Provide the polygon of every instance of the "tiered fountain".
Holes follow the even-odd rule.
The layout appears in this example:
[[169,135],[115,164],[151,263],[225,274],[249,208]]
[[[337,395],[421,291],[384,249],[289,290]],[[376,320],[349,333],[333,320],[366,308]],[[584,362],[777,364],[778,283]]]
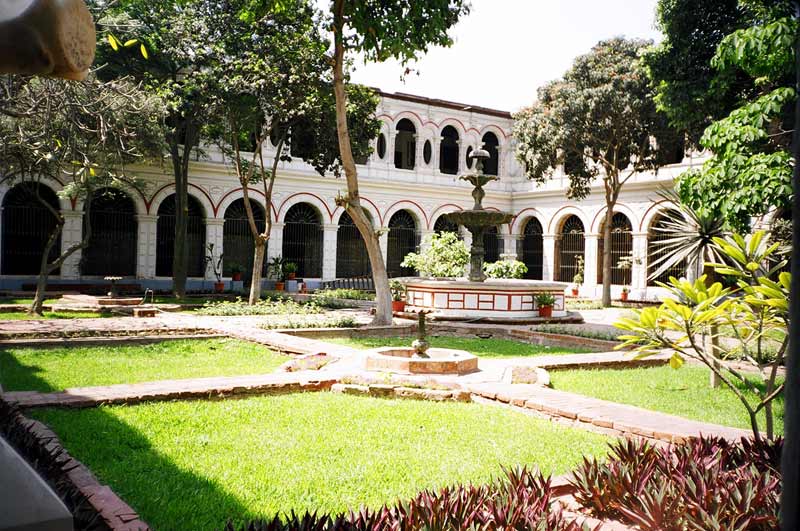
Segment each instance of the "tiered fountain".
[[492,226],[508,224],[513,219],[513,214],[483,209],[482,202],[485,195],[483,186],[499,178],[483,174],[484,161],[490,156],[487,151],[480,149],[472,152],[471,157],[476,160],[476,173],[459,177],[475,186],[472,195],[475,202],[472,209],[447,213],[445,218],[467,228],[472,236],[470,255],[470,266],[468,278],[448,279],[404,279],[407,290],[407,310],[413,312],[424,311],[432,313],[433,318],[442,319],[476,320],[480,319],[505,322],[534,321],[540,319],[535,296],[542,294],[551,294],[555,299],[551,316],[557,320],[567,317],[564,305],[564,295],[565,283],[514,279],[487,279],[483,271],[484,255],[484,234]]

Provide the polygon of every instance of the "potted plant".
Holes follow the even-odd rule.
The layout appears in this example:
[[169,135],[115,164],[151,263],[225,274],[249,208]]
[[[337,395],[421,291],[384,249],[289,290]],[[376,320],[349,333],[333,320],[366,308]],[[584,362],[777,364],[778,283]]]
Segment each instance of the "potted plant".
[[552,317],[553,306],[555,302],[555,297],[552,295],[547,293],[543,293],[536,296],[535,299],[539,315],[539,317],[543,317],[547,318]]
[[276,256],[270,261],[268,268],[268,273],[270,278],[275,280],[275,291],[284,291],[284,284],[285,274],[284,269],[285,263],[282,257]]
[[242,275],[244,272],[244,268],[241,264],[233,263],[230,267],[231,276],[233,281],[242,281]]
[[621,294],[621,300],[623,301],[627,301],[628,299],[629,292],[630,290],[628,286],[623,286]]
[[222,266],[223,256],[215,257],[214,243],[210,243],[206,246],[207,254],[205,257],[206,267],[210,265],[213,273],[216,278],[216,282],[214,284],[214,293],[223,293],[225,285],[222,279]]
[[406,289],[404,284],[396,280],[391,280],[390,284],[390,288],[392,295],[392,312],[404,312],[406,303],[405,297],[406,295]]
[[[632,269],[633,264],[638,265],[642,263],[641,259],[634,255],[633,251],[627,255],[620,257],[617,263],[617,267],[624,272]],[[621,296],[621,301],[627,301],[630,289],[628,285],[624,285],[622,289]]]
[[578,297],[579,293],[579,287],[583,284],[584,278],[584,257],[579,255],[576,260],[576,273],[573,277],[573,285],[571,289],[571,293],[573,297]]
[[292,262],[286,262],[283,267],[283,270],[287,280],[293,280],[295,279],[298,268],[297,264]]

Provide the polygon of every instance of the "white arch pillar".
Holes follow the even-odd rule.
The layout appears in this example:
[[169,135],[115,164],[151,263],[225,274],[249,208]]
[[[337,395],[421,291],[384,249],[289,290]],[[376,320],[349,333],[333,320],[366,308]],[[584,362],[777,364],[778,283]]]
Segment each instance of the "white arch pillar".
[[323,224],[323,253],[322,260],[323,264],[322,271],[322,280],[334,280],[336,276],[337,238],[338,228],[338,224],[328,223]]
[[[224,219],[218,218],[206,218],[205,222],[206,228],[206,239],[205,243],[206,247],[205,253],[208,255],[207,247],[210,243],[214,245],[214,261],[218,260],[220,256],[224,255],[223,236],[223,231]],[[216,281],[212,264],[208,263],[206,269],[204,279],[207,280]]]
[[518,255],[519,243],[522,240],[523,236],[518,234],[502,234],[503,244],[503,251],[500,256],[502,260],[513,261],[519,259]]
[[[68,210],[61,213],[64,219],[64,225],[61,236],[61,246],[62,252],[72,246],[80,243],[83,236],[83,211]],[[80,263],[82,256],[82,250],[78,249],[67,258],[61,267],[60,277],[66,279],[77,279],[81,277],[80,267]]]
[[272,222],[268,246],[268,250],[266,260],[270,263],[274,258],[282,256],[282,251],[283,231],[285,224],[281,222]]
[[634,259],[632,264],[632,268],[631,272],[632,276],[631,280],[632,282],[631,288],[635,290],[645,290],[647,286],[647,251],[648,235],[645,231],[644,233],[633,233],[632,255]]
[[384,263],[388,265],[388,245],[389,227],[381,227],[379,230],[379,244],[381,251],[383,257]]
[[542,276],[543,280],[548,281],[553,281],[555,276],[555,234],[543,234],[543,248],[542,263],[543,267]]
[[156,243],[157,231],[157,216],[150,214],[137,214],[136,217],[138,226],[137,243],[137,277],[145,279],[155,278],[157,241]]
[[594,294],[593,288],[597,287],[598,263],[598,244],[599,234],[585,234],[584,238],[585,242],[585,248],[584,255],[585,259],[584,272],[584,285],[593,289],[589,292]]

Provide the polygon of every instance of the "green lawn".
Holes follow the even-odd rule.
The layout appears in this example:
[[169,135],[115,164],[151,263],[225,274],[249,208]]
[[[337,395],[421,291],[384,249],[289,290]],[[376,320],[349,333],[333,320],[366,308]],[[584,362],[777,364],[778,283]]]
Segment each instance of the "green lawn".
[[[464,350],[480,357],[487,358],[522,357],[530,356],[584,353],[592,352],[591,350],[578,348],[545,346],[504,339],[493,339],[467,338],[440,336],[428,336],[428,340],[432,347],[448,348]],[[364,338],[320,338],[322,341],[339,344],[361,349],[371,349],[386,346],[410,346],[415,337],[402,337],[372,338],[366,337]]]
[[[550,371],[551,381],[554,388],[616,402],[628,404],[702,421],[746,429],[750,428],[749,418],[743,406],[733,392],[723,387],[712,389],[709,384],[709,369],[697,366],[684,366],[677,370],[666,366],[646,368]],[[776,433],[783,433],[783,398],[779,397],[774,404]],[[763,414],[760,418],[759,429],[765,430]],[[748,396],[754,396],[748,391]]]
[[28,390],[51,391],[74,387],[131,383],[169,379],[270,373],[289,358],[272,352],[265,347],[251,343],[225,339],[206,339],[202,340],[169,340],[141,345],[110,344],[106,346],[43,348],[0,348],[0,383],[5,390]]
[[37,316],[29,314],[24,311],[14,311],[12,312],[0,312],[0,321],[5,320],[26,320],[49,319],[68,319],[91,318],[98,318],[119,317],[119,315],[108,312],[67,311],[47,311],[43,312],[43,316]]
[[[14,304],[29,305],[33,303],[33,298],[27,298],[5,297],[0,297],[0,304],[4,305],[7,304]],[[60,299],[45,299],[42,304],[48,305],[61,302]]]
[[75,410],[37,410],[30,413],[54,429],[70,452],[131,505],[158,531],[222,529],[225,520],[270,516],[288,511],[341,511],[364,504],[370,507],[412,496],[416,491],[467,481],[484,482],[501,473],[501,467],[518,464],[537,465],[546,473],[562,473],[579,463],[582,455],[604,455],[607,438],[596,434],[564,427],[502,408],[475,404],[388,400],[323,393],[313,393],[219,401],[183,401]]

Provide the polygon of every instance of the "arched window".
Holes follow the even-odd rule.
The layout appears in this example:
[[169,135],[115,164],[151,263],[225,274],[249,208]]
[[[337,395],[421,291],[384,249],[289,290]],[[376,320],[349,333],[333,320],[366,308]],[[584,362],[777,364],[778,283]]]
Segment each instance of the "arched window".
[[[41,203],[42,199],[55,210],[60,211],[58,196],[48,187],[37,183],[21,183],[9,190],[5,196],[2,206],[2,273],[6,275],[35,275],[39,273],[42,254],[49,238],[57,224],[57,219],[49,209]],[[57,259],[61,252],[60,239],[59,237],[49,253],[49,261]],[[52,274],[58,274],[56,269]]]
[[530,218],[526,223],[523,232],[523,238],[520,240],[522,249],[521,255],[523,263],[527,266],[528,270],[525,276],[526,279],[542,280],[543,276],[543,229],[541,223],[535,218]]
[[499,169],[499,142],[497,137],[493,132],[488,132],[482,137],[483,149],[487,151],[490,156],[484,163],[483,170],[484,174],[497,176]]
[[578,257],[583,257],[585,245],[584,234],[584,226],[580,219],[575,215],[571,215],[562,223],[561,228],[556,241],[556,256],[557,260],[556,269],[557,276],[556,280],[564,282],[572,282],[573,278],[578,271],[579,265]]
[[[249,281],[252,275],[253,261],[255,249],[253,236],[249,224],[244,199],[240,198],[232,202],[224,212],[223,239],[223,276],[231,276],[234,266],[238,266],[243,272],[243,278]],[[250,198],[250,203],[257,229],[262,234],[266,227],[265,209],[257,202]],[[262,269],[262,276],[267,274],[267,262],[266,257]]]
[[459,167],[459,135],[456,129],[452,126],[448,125],[442,129],[439,159],[441,173],[454,175],[458,173]]
[[446,232],[452,232],[461,237],[458,225],[441,214],[434,224],[434,232],[441,234],[441,233]]
[[395,168],[402,169],[413,170],[415,167],[416,141],[416,130],[414,124],[409,120],[404,118],[398,122],[396,127],[395,146]]
[[323,231],[321,214],[309,203],[299,203],[292,206],[286,213],[283,234],[282,256],[286,262],[294,262],[297,266],[297,277],[305,277],[318,278],[322,276],[323,243]]
[[89,210],[91,234],[87,248],[83,250],[81,262],[81,271],[83,275],[111,276],[132,276],[136,274],[138,226],[134,202],[125,192],[111,187],[94,192]]
[[389,277],[408,276],[412,276],[416,274],[415,270],[408,268],[401,268],[400,264],[408,253],[417,251],[419,243],[419,238],[415,221],[413,216],[408,212],[404,210],[400,210],[393,215],[389,222],[387,269]]
[[[186,244],[188,257],[188,265],[187,274],[191,277],[203,277],[205,272],[205,258],[206,254],[205,243],[206,237],[205,218],[202,206],[198,200],[189,194],[187,198],[188,215]],[[157,231],[156,276],[173,276],[173,266],[175,231],[176,195],[172,194],[162,201],[158,209]],[[215,253],[220,251],[215,249]]]
[[653,219],[648,230],[647,259],[648,278],[647,283],[648,286],[656,286],[658,282],[668,282],[670,275],[679,278],[686,276],[687,265],[685,260],[682,260],[673,265],[656,277],[651,278],[652,274],[659,270],[663,262],[659,262],[663,257],[670,254],[670,249],[661,243],[674,237],[669,233],[667,224],[671,220],[680,219],[681,215],[678,211],[670,209],[660,213]]
[[378,136],[376,149],[377,153],[379,159],[384,159],[386,152],[386,136],[381,132]]
[[336,278],[348,278],[368,276],[372,273],[366,246],[359,230],[348,213],[344,212],[340,217],[337,232]]
[[499,237],[498,226],[492,226],[484,234],[484,262],[489,263],[498,261],[500,258],[500,245],[502,240]]
[[[632,267],[620,267],[620,259],[624,257],[630,257],[633,247],[632,226],[628,218],[624,214],[617,212],[612,216],[611,239],[611,283],[617,285],[630,285],[632,276]],[[597,280],[598,284],[602,284],[603,280],[603,255],[605,242],[603,236],[604,232],[602,225],[598,241],[598,271]]]

